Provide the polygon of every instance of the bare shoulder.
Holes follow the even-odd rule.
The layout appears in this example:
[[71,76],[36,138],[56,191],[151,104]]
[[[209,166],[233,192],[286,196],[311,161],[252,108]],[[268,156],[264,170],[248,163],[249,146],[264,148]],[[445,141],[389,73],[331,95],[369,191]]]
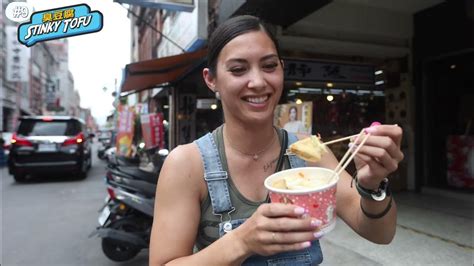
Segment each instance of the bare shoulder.
[[196,144],[190,143],[191,144],[179,145],[170,152],[163,165],[159,178],[158,185],[164,187],[173,187],[177,186],[185,188],[199,188],[198,192],[200,195],[203,182],[202,178],[203,176],[203,168],[202,161],[199,150]]

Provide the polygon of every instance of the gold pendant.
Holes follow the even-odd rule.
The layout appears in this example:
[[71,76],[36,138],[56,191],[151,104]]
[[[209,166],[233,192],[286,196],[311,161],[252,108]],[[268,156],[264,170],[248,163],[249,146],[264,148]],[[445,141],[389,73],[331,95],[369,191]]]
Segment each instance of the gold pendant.
[[257,161],[259,157],[258,154],[254,154],[253,156],[253,160]]

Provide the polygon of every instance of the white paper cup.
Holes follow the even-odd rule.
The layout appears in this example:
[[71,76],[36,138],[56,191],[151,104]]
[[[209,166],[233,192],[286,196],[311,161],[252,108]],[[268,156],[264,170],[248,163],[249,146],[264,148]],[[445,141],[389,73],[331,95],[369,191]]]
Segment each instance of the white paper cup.
[[[305,208],[306,212],[311,216],[321,221],[320,231],[326,234],[327,233],[334,229],[336,221],[336,188],[339,177],[333,170],[319,167],[303,167],[285,170],[275,173],[265,179],[264,184],[269,191],[271,202],[276,202],[292,204]],[[275,181],[282,179],[286,176],[298,175],[298,173],[302,173],[305,177],[330,179],[329,183],[317,188],[310,188],[297,190],[293,190],[276,188],[272,186]]]

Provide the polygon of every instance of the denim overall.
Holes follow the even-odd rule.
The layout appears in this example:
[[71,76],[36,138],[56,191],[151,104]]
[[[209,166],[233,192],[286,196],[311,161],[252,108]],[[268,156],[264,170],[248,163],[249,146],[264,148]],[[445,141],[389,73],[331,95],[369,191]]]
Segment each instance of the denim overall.
[[[228,176],[226,170],[224,172],[217,147],[212,134],[209,133],[195,141],[199,148],[204,166],[204,178],[207,184],[213,210],[213,214],[220,218],[219,229],[219,233],[220,237],[245,222],[246,219],[232,219],[232,213],[235,209],[231,202],[227,180]],[[266,257],[258,255],[254,255],[245,260],[243,265],[299,265],[316,265],[321,263],[323,259],[322,252],[318,240],[314,240],[310,247],[302,250],[281,253]],[[291,168],[302,167],[306,166],[305,162],[297,157],[290,155],[289,160]],[[288,146],[298,140],[294,134],[288,133]]]

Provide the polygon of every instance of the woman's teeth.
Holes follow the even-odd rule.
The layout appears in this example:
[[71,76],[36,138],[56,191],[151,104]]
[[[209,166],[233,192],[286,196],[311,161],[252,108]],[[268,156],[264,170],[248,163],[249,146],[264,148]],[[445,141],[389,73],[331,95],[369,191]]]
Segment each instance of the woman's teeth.
[[257,97],[250,97],[246,98],[246,102],[247,101],[251,103],[254,103],[259,104],[265,102],[268,98],[268,94],[267,96]]

